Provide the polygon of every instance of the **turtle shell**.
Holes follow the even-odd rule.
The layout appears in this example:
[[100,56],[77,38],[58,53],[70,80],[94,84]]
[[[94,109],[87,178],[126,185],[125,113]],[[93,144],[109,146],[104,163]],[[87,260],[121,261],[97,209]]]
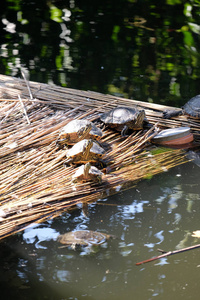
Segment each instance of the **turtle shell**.
[[75,163],[96,162],[99,159],[101,158],[105,151],[102,147],[101,147],[94,141],[90,139],[90,140],[85,139],[75,144],[72,148],[68,150],[67,154],[67,158],[72,160]]
[[[92,138],[90,139],[98,140],[102,137],[102,133],[101,129],[96,126],[95,125],[95,124],[87,120],[83,119],[84,120],[78,120],[78,119],[70,122],[65,126],[61,129],[58,140],[57,141],[58,144],[64,144],[73,145],[82,139],[87,139]],[[88,126],[91,129],[87,130]]]
[[72,182],[76,183],[77,182],[83,182],[92,181],[101,183],[101,179],[103,174],[99,169],[94,166],[93,167],[90,163],[86,163],[88,164],[82,165],[76,170],[76,171],[72,178]]
[[189,100],[183,107],[184,112],[189,115],[196,118],[200,118],[200,95],[198,95],[194,97]]
[[114,127],[119,130],[122,130],[125,124],[129,129],[139,130],[138,129],[143,129],[143,122],[145,117],[145,113],[144,110],[138,110],[137,108],[131,107],[116,107],[108,112],[104,113],[100,116],[101,121],[107,124],[111,127]]
[[74,231],[59,235],[57,238],[57,241],[66,246],[71,246],[75,249],[78,246],[85,246],[90,247],[94,245],[99,245],[103,243],[107,240],[113,236],[103,233],[94,231],[86,230],[77,230],[79,231]]

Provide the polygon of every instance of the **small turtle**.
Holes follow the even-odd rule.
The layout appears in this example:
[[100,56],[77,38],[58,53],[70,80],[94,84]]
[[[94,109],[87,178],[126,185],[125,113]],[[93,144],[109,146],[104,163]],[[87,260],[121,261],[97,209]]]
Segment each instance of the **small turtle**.
[[99,161],[100,161],[101,158],[105,151],[102,147],[99,146],[96,142],[91,139],[87,140],[88,139],[84,139],[77,143],[70,149],[67,152],[67,160],[64,162],[67,164],[71,163],[78,164],[90,162],[91,163],[95,163]]
[[57,145],[61,146],[66,144],[67,145],[73,145],[79,141],[83,139],[87,139],[90,138],[95,140],[99,140],[101,138],[102,134],[102,133],[101,129],[96,126],[91,122],[87,120],[74,120],[70,122],[65,126],[64,126],[60,132],[57,142]]
[[198,95],[192,98],[187,102],[185,104],[182,108],[183,109],[177,110],[167,110],[163,112],[163,117],[167,119],[175,116],[182,115],[182,114],[185,115],[185,114],[193,117],[197,119],[200,119],[200,95]]
[[75,250],[79,247],[81,246],[86,247],[91,247],[93,246],[102,244],[111,238],[114,238],[114,236],[99,232],[88,230],[77,230],[79,231],[74,231],[59,235],[57,238],[57,241],[66,246],[61,246],[63,247],[67,247],[71,246],[71,248]]
[[116,107],[108,112],[104,113],[100,116],[100,120],[107,125],[112,128],[114,128],[119,131],[121,131],[121,136],[125,136],[128,130],[128,129],[137,130],[143,129],[143,123],[145,119],[145,111],[143,110],[138,110],[137,108],[131,107]]
[[73,183],[82,182],[80,183],[90,181],[101,183],[102,181],[102,177],[103,173],[97,168],[96,167],[91,165],[90,162],[89,162],[84,165],[81,165],[76,171],[72,178],[72,181]]

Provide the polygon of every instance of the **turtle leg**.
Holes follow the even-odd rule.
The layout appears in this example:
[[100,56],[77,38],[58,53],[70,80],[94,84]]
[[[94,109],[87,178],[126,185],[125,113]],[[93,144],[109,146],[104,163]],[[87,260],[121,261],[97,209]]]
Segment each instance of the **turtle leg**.
[[153,127],[153,123],[152,125],[147,119],[144,119],[143,124],[143,128],[145,129],[149,129]]
[[99,169],[103,169],[107,167],[107,166],[106,162],[101,159],[99,159],[95,164]]
[[68,148],[68,144],[67,146],[66,140],[62,139],[61,141],[61,139],[57,139],[56,142],[56,146],[60,149],[62,149],[66,147],[67,148]]
[[98,176],[97,179],[98,184],[101,184],[102,183],[102,179],[101,176]]
[[128,135],[127,132],[128,134],[128,127],[126,124],[121,131],[121,136],[124,137]]
[[163,111],[163,118],[168,119],[172,117],[178,116],[182,114],[182,110],[167,110]]

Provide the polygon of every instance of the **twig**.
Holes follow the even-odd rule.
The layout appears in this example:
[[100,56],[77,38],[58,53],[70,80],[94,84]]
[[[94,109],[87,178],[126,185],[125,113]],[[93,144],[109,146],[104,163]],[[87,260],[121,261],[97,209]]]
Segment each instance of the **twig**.
[[1,121],[0,124],[2,124],[12,112],[16,109],[19,104],[20,103],[17,103],[13,106],[15,107],[13,107],[9,110],[5,116]]
[[19,100],[24,112],[26,118],[29,125],[31,124],[31,123],[28,117],[26,109],[22,100],[19,94],[18,95]]
[[29,90],[30,100],[31,100],[35,99],[33,97],[33,95],[31,91],[29,83],[26,78],[25,74],[22,70],[21,68],[21,72],[27,86],[28,92]]
[[200,248],[200,244],[196,244],[198,245],[191,246],[186,248],[184,248],[177,250],[173,251],[169,251],[163,254],[149,259],[136,263],[137,266],[142,264],[157,260],[168,256],[180,253],[191,250],[198,248]]

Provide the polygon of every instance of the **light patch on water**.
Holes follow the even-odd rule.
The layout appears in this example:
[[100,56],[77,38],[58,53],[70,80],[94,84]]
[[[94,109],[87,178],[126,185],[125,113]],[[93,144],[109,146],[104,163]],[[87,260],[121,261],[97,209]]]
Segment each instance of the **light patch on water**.
[[45,241],[56,240],[56,239],[59,234],[56,230],[46,227],[41,228],[37,228],[38,225],[34,224],[32,226],[28,226],[24,231],[23,236],[23,238],[27,244],[33,244],[37,241],[36,245],[35,243],[36,248],[42,248],[46,249],[47,248],[42,246],[41,247],[40,242]]
[[182,191],[180,187],[177,187],[177,191],[173,192],[170,194],[168,203],[169,205],[169,213],[173,212],[171,211],[178,207],[178,200],[182,199]]
[[174,214],[175,222],[174,220],[173,224],[178,224],[181,220],[182,217],[181,216],[179,213],[175,213],[175,216]]
[[2,21],[3,24],[7,26],[3,28],[5,29],[4,30],[8,31],[6,32],[15,33],[16,31],[16,24],[10,22],[5,18],[3,18]]
[[67,270],[58,270],[56,274],[57,275],[57,279],[61,282],[70,282],[71,280],[71,272]]
[[28,279],[27,276],[24,274],[25,273],[18,270],[16,270],[17,275],[26,282],[28,282]]
[[120,242],[119,245],[119,251],[122,256],[125,257],[132,253],[133,249],[134,243],[131,243],[127,244],[124,242]]
[[135,218],[135,214],[138,213],[142,213],[144,210],[143,206],[145,206],[143,205],[149,203],[149,201],[145,201],[137,202],[136,200],[130,205],[123,205],[119,206],[119,210],[120,209],[123,216],[123,220],[128,219],[133,219]]
[[167,257],[166,257],[159,259],[159,261],[154,265],[157,266],[163,266],[169,264],[168,260],[167,262]]
[[160,240],[160,241],[155,244],[159,244],[163,242],[164,241],[163,230],[161,230],[161,231],[153,235]]
[[143,245],[150,249],[153,249],[155,245],[161,244],[164,240],[163,231],[164,230],[159,231],[158,233],[154,234],[155,237],[159,239],[159,241],[155,243],[146,243]]
[[161,196],[155,200],[155,201],[160,204],[167,198],[165,196]]
[[143,245],[147,247],[151,249],[156,245],[154,243],[147,243]]

